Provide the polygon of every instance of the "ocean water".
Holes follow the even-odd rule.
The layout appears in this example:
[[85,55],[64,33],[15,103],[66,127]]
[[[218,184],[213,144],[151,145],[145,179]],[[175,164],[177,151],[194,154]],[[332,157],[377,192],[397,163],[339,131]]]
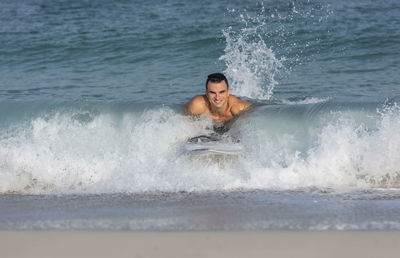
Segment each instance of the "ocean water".
[[[141,1],[3,0],[0,6],[0,229],[180,230],[400,230],[400,2],[396,0],[382,1],[355,0],[323,1]],[[192,156],[182,152],[182,144],[190,137],[210,133],[213,122],[206,116],[193,120],[183,115],[183,106],[193,95],[204,94],[206,75],[221,71],[227,75],[233,94],[257,105],[254,109],[239,117],[226,135],[239,140],[245,151],[237,156]]]

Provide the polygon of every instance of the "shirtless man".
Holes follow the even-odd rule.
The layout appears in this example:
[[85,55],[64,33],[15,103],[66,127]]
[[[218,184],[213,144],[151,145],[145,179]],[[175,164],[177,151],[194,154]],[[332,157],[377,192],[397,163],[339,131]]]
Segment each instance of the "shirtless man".
[[223,74],[219,73],[209,74],[206,83],[206,88],[205,95],[198,95],[194,97],[185,105],[184,109],[185,115],[197,116],[203,114],[207,114],[211,116],[213,120],[226,123],[239,114],[251,108],[251,104],[232,95],[230,95],[230,91],[227,79]]

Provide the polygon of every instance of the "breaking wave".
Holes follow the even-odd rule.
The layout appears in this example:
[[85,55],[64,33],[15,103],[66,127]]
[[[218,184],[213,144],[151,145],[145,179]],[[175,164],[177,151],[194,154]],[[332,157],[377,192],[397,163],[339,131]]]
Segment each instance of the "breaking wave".
[[376,109],[376,105],[320,102],[311,104],[271,105],[260,106],[237,120],[228,133],[238,138],[245,149],[244,153],[237,157],[193,156],[183,153],[181,148],[186,139],[193,136],[210,133],[212,121],[205,117],[195,121],[183,116],[180,107],[127,108],[116,110],[104,104],[100,106],[93,105],[89,108],[62,108],[34,115],[26,122],[13,123],[0,130],[0,193],[25,193],[29,194],[46,193],[106,193],[123,192],[130,193],[145,192],[214,191],[229,190],[329,188],[335,189],[384,188],[400,188],[400,108],[395,104]]

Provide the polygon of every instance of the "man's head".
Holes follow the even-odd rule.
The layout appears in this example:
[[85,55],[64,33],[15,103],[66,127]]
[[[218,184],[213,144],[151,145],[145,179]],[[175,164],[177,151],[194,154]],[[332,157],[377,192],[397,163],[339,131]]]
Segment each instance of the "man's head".
[[227,107],[230,91],[227,79],[226,78],[223,74],[219,73],[209,74],[206,83],[206,95],[211,105],[211,108],[215,110],[223,109],[223,108]]
[[208,75],[206,83],[206,90],[208,90],[208,83],[210,82],[215,83],[219,83],[223,81],[225,81],[228,89],[229,87],[228,81],[224,74],[220,73],[214,73],[209,75]]

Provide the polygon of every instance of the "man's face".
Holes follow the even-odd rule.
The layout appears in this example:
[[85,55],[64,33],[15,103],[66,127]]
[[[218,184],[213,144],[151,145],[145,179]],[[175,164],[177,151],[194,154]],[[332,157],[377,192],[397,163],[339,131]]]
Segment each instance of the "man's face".
[[212,106],[213,107],[218,109],[224,107],[228,100],[228,99],[230,92],[230,88],[229,90],[225,81],[222,81],[218,83],[212,82],[208,82],[207,86],[206,95],[209,101]]

